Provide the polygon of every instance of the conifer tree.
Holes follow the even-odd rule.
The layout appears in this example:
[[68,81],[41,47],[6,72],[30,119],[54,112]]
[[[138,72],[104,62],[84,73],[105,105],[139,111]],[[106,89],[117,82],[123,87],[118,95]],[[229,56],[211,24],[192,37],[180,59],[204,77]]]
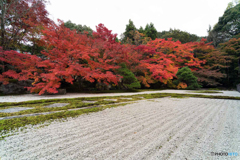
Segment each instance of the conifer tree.
[[134,40],[134,34],[133,34],[136,30],[136,29],[135,25],[134,25],[132,20],[130,18],[129,22],[130,23],[126,25],[126,28],[124,33],[123,34],[124,36],[122,40],[123,43],[127,43],[132,42],[133,44]]

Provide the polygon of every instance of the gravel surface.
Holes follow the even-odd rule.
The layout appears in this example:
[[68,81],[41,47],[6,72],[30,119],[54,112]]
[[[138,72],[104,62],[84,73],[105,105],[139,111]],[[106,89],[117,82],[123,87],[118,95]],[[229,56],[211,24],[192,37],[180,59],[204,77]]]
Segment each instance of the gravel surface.
[[81,159],[111,159],[154,159],[152,160],[160,159],[164,160],[167,159],[175,160],[188,159],[239,159],[239,157],[211,156],[211,152],[240,152],[240,101],[234,100],[214,99],[192,98],[183,98],[179,99],[171,98],[163,98],[151,100],[141,100],[136,103],[109,109],[99,112],[82,115],[76,118],[70,118],[64,122],[54,122],[49,125],[42,128],[30,127],[24,131],[0,141],[0,154],[1,160],[24,159],[28,160],[45,159],[57,159],[61,160],[66,159],[72,160]]
[[43,107],[46,108],[50,108],[59,107],[63,107],[69,105],[69,103],[56,103],[49,105]]
[[96,103],[98,101],[82,101],[82,103]]
[[138,92],[112,93],[90,93],[68,93],[65,95],[46,95],[30,94],[19,95],[7,96],[0,96],[0,102],[20,102],[33,100],[48,99],[54,99],[69,98],[88,97],[93,97],[112,96],[123,96],[134,95],[143,94],[162,93],[170,93],[189,94],[197,94],[208,95],[225,96],[240,97],[240,93],[236,91],[220,91],[219,89],[219,92],[224,92],[222,93],[193,93],[193,91],[187,90],[160,90],[158,91],[150,91]]
[[4,109],[0,110],[0,113],[12,113],[26,110],[33,109],[35,108],[25,107],[14,107],[12,108]]

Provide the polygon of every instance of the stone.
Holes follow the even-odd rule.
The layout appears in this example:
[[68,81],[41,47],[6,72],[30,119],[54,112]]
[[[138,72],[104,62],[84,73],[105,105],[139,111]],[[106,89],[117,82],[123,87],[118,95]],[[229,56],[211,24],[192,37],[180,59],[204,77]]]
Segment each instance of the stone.
[[117,101],[117,99],[103,99],[106,101]]
[[22,87],[14,83],[10,83],[6,85],[1,85],[0,90],[3,94],[18,94],[26,92],[24,91],[26,90]]
[[82,103],[96,103],[98,101],[82,101]]
[[240,92],[240,84],[238,84],[237,87],[237,91]]
[[171,96],[166,96],[168,97],[162,97],[165,98],[171,98]]
[[12,113],[26,110],[32,109],[34,108],[24,107],[14,107],[12,108],[11,108],[0,110],[1,113]]
[[56,94],[61,95],[65,95],[67,93],[66,90],[67,89],[58,89],[58,93]]
[[132,98],[120,98],[123,99],[128,100],[132,100]]
[[0,88],[0,92],[2,92],[4,94],[21,94],[30,93],[28,92],[26,87],[29,87],[33,85],[31,84],[35,81],[31,80],[27,80],[25,81],[19,81],[13,82],[15,81],[11,82],[10,80],[9,84],[4,85],[4,84],[1,83]]
[[49,105],[43,107],[46,108],[50,108],[59,107],[63,107],[69,105],[69,103],[56,103]]

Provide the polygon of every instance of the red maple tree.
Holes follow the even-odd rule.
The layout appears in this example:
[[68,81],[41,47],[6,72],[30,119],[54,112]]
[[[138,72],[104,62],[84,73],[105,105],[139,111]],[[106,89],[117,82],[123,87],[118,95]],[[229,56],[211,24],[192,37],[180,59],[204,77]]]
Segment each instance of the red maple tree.
[[[15,67],[15,71],[13,70],[9,70],[1,75],[1,81],[5,81],[6,84],[8,80],[7,78],[13,78],[21,80],[34,79],[33,87],[29,87],[31,92],[39,92],[39,94],[44,94],[45,92],[52,93],[57,93],[57,88],[59,88],[61,83],[60,83],[63,79],[69,83],[73,83],[73,81],[79,77],[81,77],[87,81],[92,82],[96,81],[106,83],[113,83],[117,84],[119,80],[120,76],[114,74],[112,70],[113,70],[119,67],[115,65],[116,61],[114,54],[108,54],[107,52],[101,53],[99,48],[95,47],[96,44],[95,39],[96,41],[103,37],[97,38],[93,38],[89,37],[85,34],[78,34],[74,31],[72,31],[64,26],[62,22],[60,22],[60,25],[53,24],[47,27],[42,31],[44,35],[42,38],[42,42],[46,50],[41,53],[46,57],[42,59],[36,56],[26,54],[22,54],[15,51],[11,51],[7,52],[2,50],[1,56],[1,60],[10,64]],[[96,34],[103,35],[97,31]],[[101,39],[101,41],[108,41],[105,39]]]
[[232,58],[224,52],[218,49],[216,49],[210,44],[212,43],[205,43],[207,39],[203,39],[199,42],[195,42],[191,43],[195,57],[197,57],[201,60],[203,60],[206,62],[203,64],[201,64],[201,68],[198,69],[200,70],[195,70],[194,73],[198,78],[198,82],[207,87],[208,86],[214,86],[221,85],[219,82],[219,80],[227,76],[222,71],[222,70],[228,68],[228,64]]
[[200,68],[202,63],[205,62],[198,59],[194,57],[192,45],[190,44],[183,44],[179,41],[175,42],[170,39],[166,40],[162,39],[156,39],[148,42],[146,45],[141,45],[134,48],[135,52],[131,52],[132,60],[133,72],[135,72],[138,78],[145,86],[149,87],[149,84],[159,81],[166,84],[170,80],[174,78],[179,68],[186,66],[189,66],[193,70]]
[[21,44],[31,41],[34,45],[36,43],[43,25],[47,25],[52,22],[51,21],[48,17],[48,13],[46,9],[46,1],[44,0],[10,0],[6,1],[2,1],[0,4],[1,12],[0,24],[1,26],[0,31],[1,37],[0,42],[0,46],[2,46],[4,50],[9,50],[19,48],[21,48]]

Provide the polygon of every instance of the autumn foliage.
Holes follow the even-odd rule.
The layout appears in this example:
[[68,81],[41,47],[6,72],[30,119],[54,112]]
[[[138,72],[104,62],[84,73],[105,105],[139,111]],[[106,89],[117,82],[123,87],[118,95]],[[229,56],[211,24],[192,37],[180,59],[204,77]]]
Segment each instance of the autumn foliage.
[[199,42],[194,42],[192,43],[194,51],[193,51],[195,56],[199,58],[200,60],[204,60],[206,62],[203,64],[201,64],[201,69],[195,70],[194,73],[198,78],[198,82],[206,86],[214,86],[221,85],[219,81],[221,79],[227,76],[221,71],[229,67],[228,64],[232,58],[230,57],[232,56],[227,55],[227,53],[220,50],[215,49],[211,44],[212,43],[205,43],[206,39],[203,39]]
[[60,87],[60,83],[63,78],[66,82],[71,83],[80,76],[87,81],[92,82],[97,81],[105,83],[118,83],[120,76],[113,74],[112,70],[119,68],[115,64],[117,61],[116,56],[111,52],[102,52],[103,49],[107,50],[109,43],[112,43],[112,40],[108,39],[112,36],[105,38],[109,33],[103,25],[99,25],[96,39],[91,38],[84,34],[77,34],[76,32],[64,27],[63,22],[59,25],[52,25],[47,27],[42,31],[44,35],[42,39],[46,51],[43,51],[44,58],[40,58],[36,56],[32,55],[19,53],[15,51],[5,51],[1,50],[1,61],[10,64],[14,67],[14,70],[9,70],[1,74],[1,80],[6,84],[10,77],[11,78],[21,80],[34,79],[33,87],[29,87],[30,92],[38,92],[42,94],[46,92],[51,93],[57,93],[56,89]]
[[5,1],[1,1],[0,9],[1,11],[0,27],[1,25],[0,32],[1,37],[0,40],[0,46],[1,46],[6,50],[21,48],[21,44],[24,42],[30,42],[37,43],[37,40],[39,36],[40,33],[41,35],[41,30],[44,25],[47,25],[52,22],[48,17],[48,13],[46,9],[46,0],[9,0]]
[[134,48],[135,52],[131,53],[133,61],[131,64],[133,72],[135,72],[137,77],[141,83],[148,87],[151,85],[149,84],[159,81],[166,84],[170,79],[176,78],[176,74],[179,68],[186,66],[190,66],[194,70],[201,68],[201,64],[205,62],[198,59],[194,57],[192,45],[187,44],[183,44],[179,41],[175,42],[170,39],[166,40],[162,39],[156,39],[148,42],[146,45],[141,45]]
[[[66,28],[63,22],[59,20],[59,25],[53,23],[44,26],[44,28],[41,32],[42,36],[40,40],[41,44],[45,49],[41,52],[42,56],[31,55],[26,53],[20,53],[16,51],[6,51],[1,48],[0,53],[0,62],[2,70],[0,77],[0,81],[7,85],[9,79],[26,80],[30,79],[34,81],[31,87],[27,88],[32,92],[36,92],[40,94],[49,93],[57,93],[57,90],[63,81],[72,84],[79,78],[92,83],[94,82],[119,85],[123,77],[119,75],[119,64],[124,63],[129,71],[131,71],[142,84],[148,87],[153,83],[160,82],[166,84],[171,80],[178,79],[176,75],[179,69],[184,67],[188,67],[200,75],[202,69],[206,70],[211,73],[218,73],[219,67],[224,68],[225,59],[224,55],[219,55],[217,51],[209,44],[204,43],[204,39],[200,42],[191,42],[183,44],[179,41],[175,41],[162,39],[149,40],[144,44],[139,45],[127,44],[122,44],[116,41],[116,36],[101,23],[96,27],[96,31],[90,37],[87,32],[79,34],[77,31]],[[179,83],[178,88],[187,88],[186,83]],[[222,58],[215,60],[214,56]]]

